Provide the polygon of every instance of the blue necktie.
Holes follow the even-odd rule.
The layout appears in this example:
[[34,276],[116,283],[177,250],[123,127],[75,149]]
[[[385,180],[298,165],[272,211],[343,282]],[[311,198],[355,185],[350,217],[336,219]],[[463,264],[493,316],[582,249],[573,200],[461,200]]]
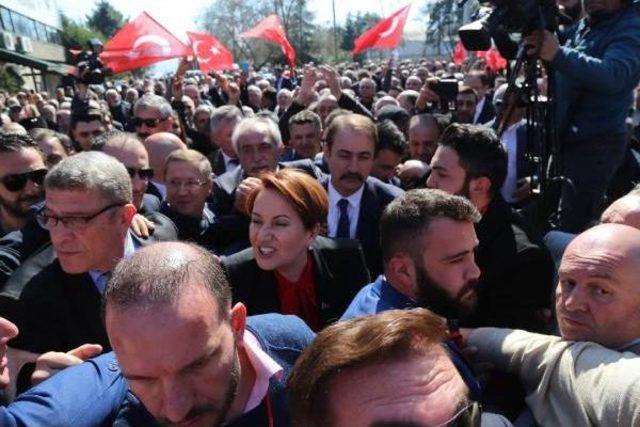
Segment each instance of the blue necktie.
[[337,203],[340,213],[337,230],[336,237],[341,238],[350,238],[350,223],[348,213],[349,201],[343,198]]

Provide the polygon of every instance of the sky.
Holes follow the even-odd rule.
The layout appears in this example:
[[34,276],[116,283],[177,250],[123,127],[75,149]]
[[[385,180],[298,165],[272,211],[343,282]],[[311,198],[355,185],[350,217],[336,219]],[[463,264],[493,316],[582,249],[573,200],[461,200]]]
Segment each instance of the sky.
[[[185,32],[189,30],[198,30],[197,21],[199,13],[211,4],[211,0],[109,0],[112,5],[127,17],[132,19],[145,10],[179,38],[186,38]],[[407,4],[411,0],[336,0],[336,19],[339,25],[344,22],[349,12],[368,12],[377,13],[383,16],[388,15]],[[57,0],[58,6],[64,13],[75,19],[83,19],[94,7],[96,0]],[[332,3],[328,0],[309,0],[309,9],[315,14],[317,23],[332,24]],[[406,31],[418,31],[423,24],[418,17],[419,11],[427,0],[415,0],[407,24]]]

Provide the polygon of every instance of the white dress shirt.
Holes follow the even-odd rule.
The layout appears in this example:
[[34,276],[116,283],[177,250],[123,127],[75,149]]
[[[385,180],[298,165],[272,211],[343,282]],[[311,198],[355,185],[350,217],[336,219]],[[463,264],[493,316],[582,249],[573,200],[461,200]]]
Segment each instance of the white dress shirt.
[[361,200],[364,189],[364,184],[355,192],[351,195],[347,197],[342,196],[333,186],[331,180],[329,180],[328,188],[329,204],[329,210],[327,222],[329,237],[336,237],[338,225],[340,217],[340,209],[338,206],[338,202],[342,199],[347,199],[349,203],[348,210],[347,208],[350,228],[349,234],[351,239],[355,239],[357,229]]
[[[89,273],[94,283],[100,294],[104,294],[111,272],[106,272],[95,270],[90,270]],[[124,252],[123,257],[127,257],[134,253],[137,248],[129,232],[128,231],[125,239]]]
[[233,170],[239,166],[239,163],[238,159],[230,157],[222,150],[220,151],[223,157],[225,165],[225,170],[228,172]]
[[482,123],[478,123],[478,121],[484,107],[484,105],[486,101],[486,97],[482,97],[478,103],[477,103],[473,121],[473,124],[484,124]]
[[517,182],[518,179],[517,162],[518,155],[517,150],[517,133],[520,126],[526,125],[526,121],[523,120],[512,125],[502,133],[501,141],[508,155],[508,160],[507,175],[501,190],[501,193],[504,199],[509,203],[514,203],[518,201],[512,196],[518,187]]

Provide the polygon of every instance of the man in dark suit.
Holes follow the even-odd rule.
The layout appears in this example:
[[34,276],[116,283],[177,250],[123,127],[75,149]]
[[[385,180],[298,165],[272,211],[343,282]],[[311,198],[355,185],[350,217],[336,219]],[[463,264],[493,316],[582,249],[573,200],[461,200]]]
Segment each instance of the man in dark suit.
[[376,276],[382,272],[382,261],[378,223],[384,209],[393,199],[403,193],[401,189],[369,176],[373,166],[378,136],[375,124],[367,117],[355,114],[349,114],[335,118],[326,130],[326,143],[324,154],[328,164],[330,176],[323,179],[323,183],[329,194],[328,237],[355,238],[361,242],[369,270],[372,276]]
[[490,326],[518,328],[541,332],[547,327],[543,314],[550,306],[553,275],[553,263],[549,254],[525,220],[510,208],[500,193],[507,171],[507,153],[494,131],[481,126],[454,124],[449,127],[442,136],[431,164],[432,171],[427,182],[427,186],[467,197],[483,215],[482,219],[476,226],[476,232],[480,242],[476,259],[481,271],[478,289],[479,302],[476,314],[470,322],[471,326]]
[[204,152],[207,156],[211,164],[213,172],[217,177],[227,172],[233,170],[239,166],[238,156],[232,144],[232,136],[235,126],[239,123],[242,118],[242,112],[235,106],[221,106],[214,110],[210,120],[210,151]]
[[151,194],[157,197],[162,201],[166,198],[167,189],[164,180],[164,164],[168,156],[173,152],[177,150],[187,150],[187,145],[171,132],[158,132],[146,138],[143,143],[149,157],[149,163],[154,172],[153,178],[151,179],[147,188],[147,193]]
[[[16,271],[2,293],[4,307],[10,307],[6,315],[17,324],[22,333],[11,345],[31,352],[66,351],[86,343],[100,344],[107,350],[110,346],[100,316],[101,296],[113,268],[118,261],[146,243],[161,237],[162,228],[156,228],[153,239],[142,240],[132,237],[129,228],[136,210],[132,202],[131,181],[125,167],[115,159],[102,153],[90,152],[66,158],[50,172],[45,181],[46,197],[45,208],[39,215],[39,223],[49,231],[52,245],[42,249]],[[175,227],[171,237],[175,238]]]
[[465,85],[469,86],[475,91],[478,100],[476,106],[475,112],[472,123],[482,125],[494,119],[496,115],[496,111],[493,102],[493,96],[490,90],[490,84],[488,76],[484,71],[477,70],[469,73],[465,76]]
[[245,210],[246,197],[260,182],[256,177],[262,173],[274,172],[281,168],[298,168],[316,178],[320,177],[321,173],[309,159],[290,162],[279,163],[278,159],[282,143],[278,125],[269,118],[258,117],[244,119],[236,126],[232,138],[233,145],[238,155],[239,167],[214,179],[214,183],[211,206],[213,211],[228,232],[240,244],[234,249],[243,249],[248,246],[248,229],[249,219]]

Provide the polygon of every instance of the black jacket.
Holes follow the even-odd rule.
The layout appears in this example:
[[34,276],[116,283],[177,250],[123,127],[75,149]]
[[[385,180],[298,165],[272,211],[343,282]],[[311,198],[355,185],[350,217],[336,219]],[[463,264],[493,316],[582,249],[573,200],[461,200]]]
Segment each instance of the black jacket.
[[484,96],[485,101],[481,112],[476,123],[480,125],[487,123],[492,120],[496,117],[496,112],[495,108],[493,104],[493,98],[490,92]]
[[[382,251],[380,244],[379,221],[382,214],[387,205],[397,197],[405,192],[401,189],[389,184],[384,183],[376,178],[372,177],[368,177],[364,185],[364,190],[360,203],[360,207],[356,232],[356,237],[361,243],[369,271],[374,278],[383,272]],[[322,182],[326,190],[331,176],[325,176]]]
[[[35,352],[56,351],[66,352],[82,344],[95,343],[102,345],[105,350],[110,349],[101,316],[101,297],[89,273],[70,274],[63,271],[51,244],[47,244],[22,264],[5,284],[0,294],[0,316],[10,318],[19,328],[21,334],[10,344],[17,348]],[[147,217],[156,225],[153,235],[147,239],[141,239],[129,232],[137,246],[145,246],[158,241],[177,240],[177,231],[173,223],[166,217],[157,212]]]
[[[361,287],[370,282],[370,276],[366,267],[360,244],[356,240],[340,239],[332,239],[318,236],[312,246],[315,283],[321,309],[320,317],[323,325],[339,319],[342,314]],[[272,312],[280,312],[277,290],[277,282],[274,271],[262,271],[255,260],[252,247],[223,259],[222,263],[232,288],[234,302],[241,302],[245,304],[249,314],[253,315]]]
[[167,202],[163,202],[159,212],[165,215],[176,225],[178,232],[178,240],[193,242],[215,253],[219,253],[224,247],[230,243],[225,237],[226,231],[217,220],[215,216],[207,206],[204,207],[203,213],[201,218],[197,218],[184,215],[174,210]]
[[541,309],[550,308],[552,298],[553,276],[553,262],[547,250],[525,221],[498,195],[491,203],[481,222],[476,225],[476,232],[480,243],[477,251],[476,260],[481,272],[478,288],[478,310],[470,323],[472,327],[488,326],[523,329],[536,332],[546,332],[546,325],[540,315]]

